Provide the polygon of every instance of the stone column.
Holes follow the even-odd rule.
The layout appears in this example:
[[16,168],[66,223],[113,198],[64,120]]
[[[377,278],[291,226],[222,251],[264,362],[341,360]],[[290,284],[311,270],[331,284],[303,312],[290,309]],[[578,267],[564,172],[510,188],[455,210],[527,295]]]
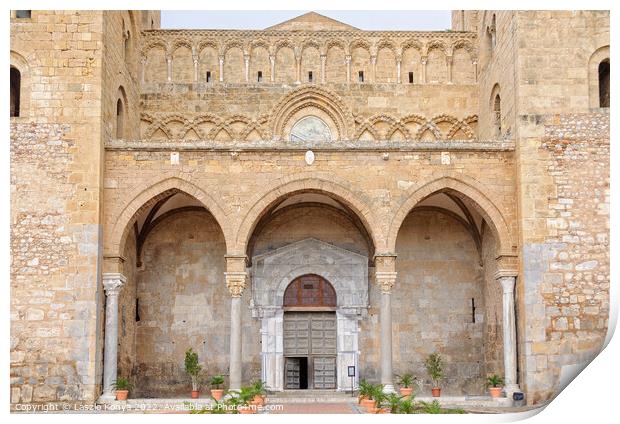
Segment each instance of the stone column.
[[193,58],[194,70],[194,82],[197,83],[199,79],[199,61],[197,57],[195,57]]
[[372,56],[371,57],[371,64],[372,66],[370,80],[371,83],[375,83],[376,81],[376,71],[377,57],[378,56],[374,55]]
[[474,76],[475,82],[478,82],[478,63],[477,61],[473,61],[472,63],[474,71]]
[[117,369],[118,329],[119,325],[118,308],[118,298],[121,290],[126,281],[126,277],[119,273],[103,273],[103,286],[106,294],[104,342],[104,363],[103,386],[102,400],[115,400],[115,395],[114,384],[117,379]]
[[250,56],[248,55],[244,55],[245,73],[245,79],[246,83],[249,83],[249,66]]
[[347,73],[347,83],[348,85],[351,81],[351,56],[349,55],[348,54],[345,58],[345,59],[347,70],[346,75]]
[[395,270],[395,255],[377,255],[375,258],[375,279],[381,291],[380,320],[380,327],[381,331],[380,338],[380,350],[381,374],[380,381],[384,386],[384,392],[389,393],[394,392],[392,364],[392,327],[391,304],[391,297],[392,289],[395,283],[397,274]]
[[166,58],[167,64],[167,81],[170,82],[172,81],[172,58],[171,56],[167,56]]
[[400,84],[401,84],[401,64],[402,60],[401,57],[397,57],[396,61],[397,69],[397,83]]
[[225,56],[221,55],[219,57],[219,80],[220,82],[224,82],[224,57]]
[[326,80],[325,72],[326,70],[326,55],[322,55],[320,56],[321,62],[321,67],[320,71],[321,73],[320,78],[321,84],[325,84]]
[[246,281],[245,256],[226,256],[227,266],[227,270],[225,273],[226,284],[231,296],[231,313],[229,373],[230,373],[230,389],[237,390],[241,388],[242,384],[242,321],[241,317],[242,313],[241,307],[242,297]]
[[147,58],[144,56],[142,56],[141,59],[141,83],[144,84],[145,82],[146,67],[147,63]]
[[275,81],[275,63],[276,59],[275,56],[270,56],[270,60],[271,70],[270,79],[271,83],[274,83]]
[[448,84],[452,84],[453,82],[453,56],[446,56],[447,70],[447,74]]
[[423,57],[421,58],[422,70],[421,68],[422,74],[422,81],[420,81],[424,84],[426,84],[427,80],[426,69],[427,61],[427,57]]
[[301,57],[297,57],[296,60],[296,84],[301,84],[301,63],[302,59]]
[[495,275],[503,290],[503,347],[505,382],[505,390],[507,397],[512,398],[513,393],[520,390],[517,381],[517,369],[516,330],[514,293],[516,277],[499,273]]

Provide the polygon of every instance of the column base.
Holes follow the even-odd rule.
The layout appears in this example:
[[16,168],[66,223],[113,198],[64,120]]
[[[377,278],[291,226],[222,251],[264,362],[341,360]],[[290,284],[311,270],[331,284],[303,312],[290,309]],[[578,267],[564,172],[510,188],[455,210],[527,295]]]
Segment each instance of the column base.
[[383,393],[389,394],[394,393],[396,393],[395,389],[393,385],[394,384],[384,384]]
[[102,403],[106,403],[111,402],[116,400],[116,396],[115,392],[111,391],[107,392],[104,392],[100,397],[98,400],[98,402]]
[[517,384],[509,384],[504,387],[504,391],[506,395],[506,397],[512,401],[513,399],[513,394],[516,392],[522,392]]

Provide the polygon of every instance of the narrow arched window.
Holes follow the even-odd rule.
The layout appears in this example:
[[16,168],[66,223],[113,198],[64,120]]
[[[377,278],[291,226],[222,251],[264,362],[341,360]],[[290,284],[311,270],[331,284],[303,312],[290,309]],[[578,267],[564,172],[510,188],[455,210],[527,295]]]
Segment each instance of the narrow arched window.
[[501,99],[499,94],[496,94],[495,98],[494,99],[493,106],[494,120],[495,134],[497,137],[501,136],[501,130],[502,132],[501,123]]
[[121,99],[117,99],[116,114],[116,138],[121,139],[123,138],[124,122],[124,113],[123,104]]
[[598,69],[599,93],[599,107],[610,107],[610,64],[609,59],[605,59],[599,64]]
[[21,80],[21,74],[17,68],[11,67],[10,70],[10,117],[20,117],[20,102]]

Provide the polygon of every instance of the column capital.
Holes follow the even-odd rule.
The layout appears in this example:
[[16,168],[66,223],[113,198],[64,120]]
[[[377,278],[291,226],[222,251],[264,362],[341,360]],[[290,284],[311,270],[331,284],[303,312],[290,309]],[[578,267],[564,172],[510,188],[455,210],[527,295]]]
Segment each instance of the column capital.
[[397,276],[397,272],[393,271],[392,272],[388,271],[375,271],[375,279],[380,288],[382,293],[390,294],[394,285],[396,281]]
[[126,278],[123,274],[119,273],[103,273],[103,284],[105,292],[107,296],[111,296],[118,295],[126,282]]
[[236,272],[225,272],[226,285],[229,290],[231,297],[241,297],[245,288],[245,284],[247,276],[247,274],[245,271],[241,272]]
[[501,277],[496,277],[499,282],[502,286],[504,294],[511,293],[515,292],[514,291],[516,278],[515,276],[499,276]]
[[374,257],[374,262],[377,273],[378,272],[386,271],[391,272],[395,271],[395,263],[397,255],[393,253],[377,253]]

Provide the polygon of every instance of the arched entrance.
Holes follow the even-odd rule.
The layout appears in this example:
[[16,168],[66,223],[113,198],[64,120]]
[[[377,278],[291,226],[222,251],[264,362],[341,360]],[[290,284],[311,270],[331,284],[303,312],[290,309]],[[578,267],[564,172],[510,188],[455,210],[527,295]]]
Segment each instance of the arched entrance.
[[[262,254],[254,256],[252,264],[252,315],[260,319],[262,378],[269,390],[278,391],[295,388],[350,390],[358,385],[358,376],[351,381],[346,370],[351,365],[359,369],[359,349],[360,323],[368,308],[368,257],[313,238],[308,238]],[[286,370],[295,375],[287,379]]]
[[283,344],[285,361],[284,366],[284,389],[336,389],[337,385],[336,378],[337,335],[336,316],[335,312],[337,303],[336,293],[332,285],[325,279],[315,274],[306,274],[295,279],[289,284],[284,293],[283,305],[284,309],[284,325]]

